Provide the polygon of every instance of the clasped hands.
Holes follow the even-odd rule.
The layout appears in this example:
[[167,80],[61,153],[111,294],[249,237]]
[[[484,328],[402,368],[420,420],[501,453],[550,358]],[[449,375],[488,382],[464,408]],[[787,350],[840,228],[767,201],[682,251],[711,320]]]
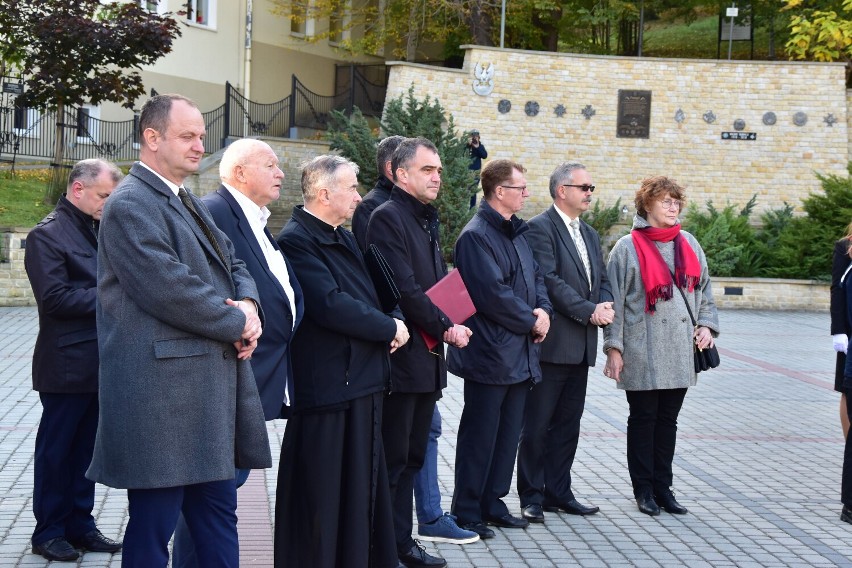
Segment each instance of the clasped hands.
[[541,343],[545,339],[550,327],[550,316],[546,311],[540,308],[534,308],[533,313],[536,317],[536,321],[531,331],[534,343]]
[[589,320],[592,325],[599,326],[604,326],[613,322],[615,313],[612,302],[603,302],[596,305],[594,312],[591,315]]
[[256,304],[252,301],[235,301],[229,298],[225,302],[227,305],[238,308],[244,313],[246,320],[240,340],[233,343],[237,351],[237,358],[243,360],[250,359],[257,346],[257,341],[262,333],[262,325],[257,310]]

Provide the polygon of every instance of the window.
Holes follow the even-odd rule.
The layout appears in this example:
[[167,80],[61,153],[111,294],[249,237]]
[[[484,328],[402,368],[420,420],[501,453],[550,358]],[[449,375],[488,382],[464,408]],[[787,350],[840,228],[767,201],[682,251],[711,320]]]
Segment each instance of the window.
[[187,0],[185,6],[187,22],[209,27],[215,27],[216,4],[216,0]]
[[138,0],[139,5],[146,10],[151,13],[164,14],[166,10],[165,3],[166,5],[166,0]]
[[336,10],[329,18],[329,43],[333,45],[338,44],[343,38],[343,32],[342,30],[343,16]]
[[98,143],[99,125],[99,117],[100,113],[99,108],[88,105],[84,105],[77,108],[76,119],[76,133],[77,143],[85,144]]
[[13,126],[15,133],[20,136],[38,137],[38,129],[34,129],[30,131],[38,121],[40,117],[38,110],[21,106],[16,103],[14,107],[13,116]]
[[292,7],[291,5],[292,14],[290,18],[290,28],[291,34],[302,36],[307,35],[307,21],[306,17],[307,13],[306,6],[300,2],[293,2]]

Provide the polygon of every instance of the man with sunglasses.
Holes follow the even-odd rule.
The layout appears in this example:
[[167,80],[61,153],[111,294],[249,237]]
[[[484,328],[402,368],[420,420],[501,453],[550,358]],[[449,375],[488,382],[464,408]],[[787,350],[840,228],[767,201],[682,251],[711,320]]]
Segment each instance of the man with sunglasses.
[[584,505],[577,501],[571,488],[571,470],[578,443],[587,385],[588,369],[596,363],[598,327],[611,323],[614,316],[611,290],[605,268],[598,233],[579,217],[589,208],[595,187],[584,165],[578,162],[565,162],[557,167],[550,176],[549,188],[553,203],[552,207],[529,220],[528,242],[541,269],[554,310],[551,330],[541,347],[542,383],[532,390],[527,398],[518,456],[517,486],[523,517],[531,522],[544,522],[544,512],[563,512],[575,515],[590,515],[599,511],[598,507]]

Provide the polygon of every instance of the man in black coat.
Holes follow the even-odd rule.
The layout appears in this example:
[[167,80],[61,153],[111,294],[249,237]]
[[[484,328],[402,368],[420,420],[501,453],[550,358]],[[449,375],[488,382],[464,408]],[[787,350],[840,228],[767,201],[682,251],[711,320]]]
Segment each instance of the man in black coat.
[[526,528],[529,521],[512,516],[502,499],[510,490],[527,392],[541,377],[539,362],[539,345],[547,336],[552,310],[542,275],[524,235],[528,229],[526,223],[515,215],[522,208],[528,193],[522,165],[500,158],[489,163],[482,171],[484,198],[476,214],[461,232],[455,246],[454,259],[478,312],[468,321],[473,333],[468,348],[461,350],[451,346],[448,351],[449,370],[464,379],[464,408],[459,426],[452,511],[463,528],[477,532],[481,538],[492,538],[494,533],[485,523],[504,528]]
[[395,135],[384,138],[378,145],[376,159],[377,171],[379,176],[373,189],[366,194],[358,205],[352,218],[352,231],[361,250],[366,251],[367,246],[366,242],[367,226],[372,213],[375,209],[390,198],[391,191],[394,186],[391,159],[393,152],[406,137]]
[[611,291],[604,264],[599,236],[594,229],[578,217],[590,207],[594,186],[585,167],[577,162],[566,162],[557,167],[551,175],[549,187],[553,202],[552,207],[528,221],[530,229],[526,236],[541,270],[554,311],[549,335],[541,347],[542,382],[528,394],[518,454],[517,485],[523,517],[532,522],[544,522],[543,511],[585,515],[597,513],[599,507],[583,505],[577,501],[571,488],[571,470],[580,434],[580,423],[584,407],[589,367],[596,363],[598,327],[611,323],[614,316]]
[[424,293],[448,273],[440,251],[437,211],[431,204],[437,197],[441,182],[441,160],[433,143],[421,137],[403,140],[393,154],[392,165],[396,183],[389,200],[375,210],[370,218],[367,231],[367,243],[376,245],[391,267],[401,296],[399,304],[410,330],[411,342],[392,356],[391,387],[385,400],[383,434],[394,513],[397,549],[400,561],[407,566],[445,566],[445,560],[428,554],[412,539],[412,504],[414,476],[423,466],[435,404],[446,384],[446,369],[442,343],[430,350],[420,332],[424,332],[436,339],[446,341],[460,348],[467,345],[470,330],[462,325],[455,325]]
[[275,567],[331,568],[345,566],[396,568],[398,564],[392,539],[393,521],[381,433],[383,396],[389,382],[390,364],[388,353],[405,346],[409,334],[403,321],[382,312],[380,301],[354,237],[342,225],[351,217],[359,200],[356,165],[340,156],[322,155],[305,164],[302,174],[303,206],[299,206],[277,239],[303,287],[305,314],[292,343],[294,389],[293,415],[288,421],[281,452],[275,510]]
[[99,552],[117,552],[121,547],[120,543],[107,538],[96,528],[93,515],[95,484],[84,477],[91,460],[98,421],[98,373],[99,361],[96,324],[97,246],[98,229],[104,203],[123,176],[116,166],[103,160],[92,159],[78,162],[71,171],[66,193],[61,196],[56,208],[29,233],[26,242],[25,266],[38,307],[39,327],[32,363],[33,387],[39,394],[43,408],[35,445],[33,509],[36,525],[32,538],[33,551],[50,560],[69,561],[79,558],[77,548]]

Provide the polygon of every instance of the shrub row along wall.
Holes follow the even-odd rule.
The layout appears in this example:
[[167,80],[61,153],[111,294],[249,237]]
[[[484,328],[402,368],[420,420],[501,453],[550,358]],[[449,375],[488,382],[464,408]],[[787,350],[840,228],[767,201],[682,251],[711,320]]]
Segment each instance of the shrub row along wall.
[[[688,186],[688,199],[703,206],[704,202],[744,204],[755,192],[759,195],[758,212],[779,207],[786,201],[798,207],[802,197],[821,188],[813,172],[844,174],[851,149],[843,65],[793,62],[737,62],[572,55],[468,46],[462,71],[404,63],[391,63],[387,101],[402,95],[413,85],[416,98],[437,98],[462,130],[478,129],[491,158],[513,158],[526,166],[531,196],[522,215],[529,218],[551,204],[547,188],[549,175],[560,162],[573,158],[585,162],[598,188],[594,196],[609,205],[620,197],[632,206],[632,197],[641,179],[653,175],[669,175]],[[651,91],[649,138],[617,138],[619,90]],[[722,139],[722,132],[736,132],[734,122],[744,120],[743,133],[754,133],[756,140]],[[476,70],[491,65],[493,88],[485,97],[475,93],[489,91],[488,78]]]

